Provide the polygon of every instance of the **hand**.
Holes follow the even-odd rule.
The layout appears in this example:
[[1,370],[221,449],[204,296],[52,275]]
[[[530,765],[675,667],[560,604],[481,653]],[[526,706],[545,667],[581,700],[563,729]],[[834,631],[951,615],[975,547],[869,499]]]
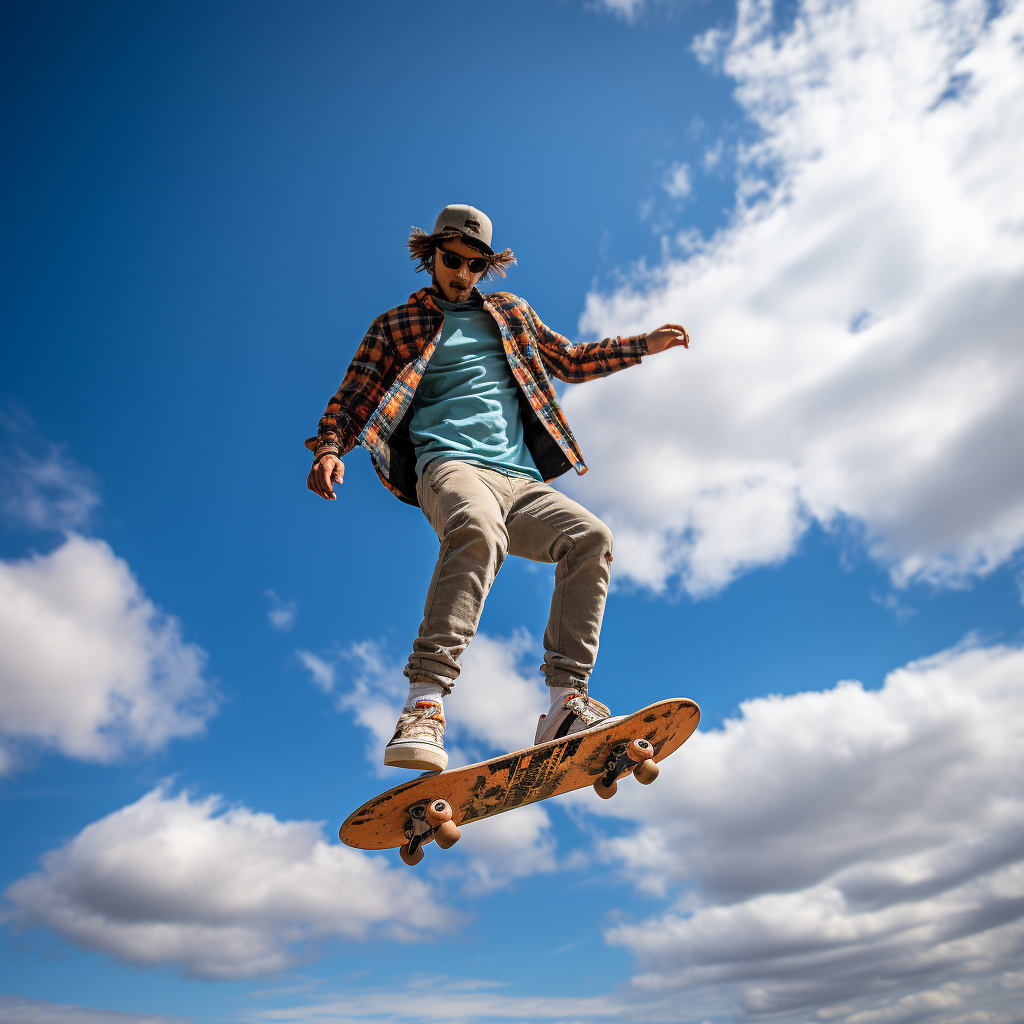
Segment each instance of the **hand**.
[[327,455],[312,466],[307,477],[307,488],[324,498],[330,500],[335,500],[336,496],[333,485],[336,481],[339,486],[343,483],[344,471],[344,466],[340,459],[333,455]]
[[672,347],[681,346],[688,349],[689,345],[689,336],[683,326],[674,324],[666,324],[645,335],[650,354],[658,353]]

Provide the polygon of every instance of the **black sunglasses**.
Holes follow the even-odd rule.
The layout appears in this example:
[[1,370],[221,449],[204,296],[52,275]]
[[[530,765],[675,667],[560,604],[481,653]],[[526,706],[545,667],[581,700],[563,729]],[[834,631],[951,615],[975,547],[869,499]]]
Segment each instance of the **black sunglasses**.
[[484,258],[467,258],[442,247],[438,246],[442,254],[442,261],[445,267],[451,270],[458,270],[461,266],[464,260],[466,261],[470,272],[475,274],[483,272],[488,267],[488,260]]

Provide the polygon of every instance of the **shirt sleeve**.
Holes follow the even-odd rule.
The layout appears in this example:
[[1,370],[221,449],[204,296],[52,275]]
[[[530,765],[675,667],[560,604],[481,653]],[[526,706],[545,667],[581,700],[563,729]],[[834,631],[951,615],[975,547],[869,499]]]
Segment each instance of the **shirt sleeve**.
[[332,398],[319,422],[317,436],[306,439],[305,446],[314,453],[314,461],[329,453],[341,458],[353,448],[360,433],[387,390],[390,372],[394,362],[394,353],[384,326],[383,318],[378,318],[371,325],[357,351],[338,390]]
[[528,310],[536,332],[541,357],[548,371],[560,380],[575,383],[598,378],[639,363],[648,350],[645,335],[611,338],[593,342],[572,342],[545,325],[529,305]]

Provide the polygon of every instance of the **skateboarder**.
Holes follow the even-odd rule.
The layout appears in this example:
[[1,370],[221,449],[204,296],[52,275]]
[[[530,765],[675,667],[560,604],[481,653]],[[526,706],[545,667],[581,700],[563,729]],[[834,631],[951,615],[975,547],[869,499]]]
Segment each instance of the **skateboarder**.
[[409,696],[384,755],[384,764],[426,771],[445,768],[443,697],[451,692],[460,671],[459,658],[475,635],[486,595],[507,553],[557,565],[541,670],[550,689],[551,707],[538,724],[536,743],[594,726],[611,715],[608,708],[588,695],[588,680],[595,662],[612,561],[612,533],[596,516],[546,483],[572,468],[581,475],[587,468],[560,406],[549,376],[580,383],[638,363],[643,356],[690,343],[684,327],[669,323],[647,334],[575,344],[545,326],[527,302],[505,291],[481,295],[477,283],[516,262],[511,250],[493,251],[491,220],[470,205],[451,205],[442,210],[430,234],[414,228],[407,243],[418,270],[431,274],[432,284],[412,294],[406,303],[374,319],[307,447],[315,453],[306,486],[324,499],[335,499],[334,484],[344,481],[342,457],[358,443],[369,450],[380,481],[402,501],[420,506],[440,540],[440,552],[426,598],[423,621],[404,672],[410,681]]

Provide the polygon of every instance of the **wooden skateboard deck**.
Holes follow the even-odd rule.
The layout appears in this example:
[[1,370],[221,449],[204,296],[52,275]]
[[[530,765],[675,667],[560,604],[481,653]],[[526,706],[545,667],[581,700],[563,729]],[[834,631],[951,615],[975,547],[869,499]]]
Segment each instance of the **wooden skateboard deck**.
[[[687,699],[671,699],[658,702],[609,725],[558,739],[465,767],[421,775],[378,795],[353,812],[340,827],[339,838],[348,846],[370,850],[403,847],[403,859],[415,832],[414,850],[433,836],[422,823],[425,808],[446,800],[451,810],[450,819],[456,827],[524,805],[599,783],[607,787],[601,795],[614,793],[614,780],[638,768],[639,761],[630,760],[625,751],[631,740],[645,740],[651,746],[629,746],[630,751],[644,750],[653,762],[661,761],[684,743],[698,726],[700,712],[696,703]],[[648,766],[647,774],[655,776],[658,769]]]

